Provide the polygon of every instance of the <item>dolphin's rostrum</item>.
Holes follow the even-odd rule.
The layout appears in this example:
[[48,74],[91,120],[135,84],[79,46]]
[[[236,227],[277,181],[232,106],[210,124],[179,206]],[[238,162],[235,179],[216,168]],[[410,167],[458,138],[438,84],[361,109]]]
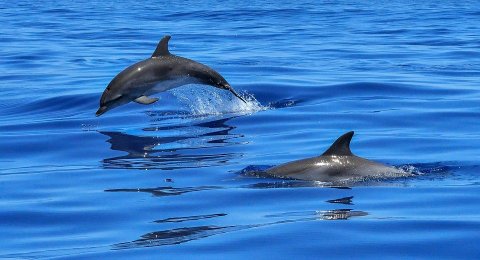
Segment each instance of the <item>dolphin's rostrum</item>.
[[159,100],[148,96],[184,85],[193,83],[209,85],[218,88],[228,90],[234,95],[244,102],[246,102],[241,96],[236,93],[230,85],[219,73],[207,66],[192,60],[170,54],[168,47],[168,42],[171,37],[166,35],[159,43],[151,57],[130,66],[115,76],[104,91],[100,100],[100,107],[96,113],[97,117],[112,109],[132,101],[145,105],[154,103]]
[[321,156],[299,160],[283,164],[266,170],[267,174],[277,177],[304,180],[318,181],[332,183],[337,183],[364,180],[368,178],[391,178],[409,176],[413,174],[359,157],[353,154],[350,149],[350,142],[355,132],[351,131],[340,136]]

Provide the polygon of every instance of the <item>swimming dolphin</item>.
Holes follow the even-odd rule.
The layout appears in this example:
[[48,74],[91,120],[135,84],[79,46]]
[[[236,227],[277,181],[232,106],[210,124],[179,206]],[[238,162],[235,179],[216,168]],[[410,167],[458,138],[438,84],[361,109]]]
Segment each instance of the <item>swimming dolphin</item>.
[[277,177],[303,180],[318,181],[332,183],[337,183],[362,180],[370,178],[388,178],[410,176],[413,174],[356,156],[350,151],[350,142],[355,132],[351,131],[340,136],[321,156],[299,160],[272,167],[266,170],[267,174]]
[[100,101],[100,106],[95,116],[100,116],[109,110],[133,101],[142,104],[148,105],[156,102],[159,98],[152,98],[147,96],[166,91],[173,88],[192,83],[209,85],[218,88],[228,90],[234,95],[246,103],[244,99],[234,91],[230,85],[219,73],[205,65],[192,60],[170,54],[168,47],[168,41],[172,38],[168,35],[162,38],[151,57],[130,66],[114,77],[102,94]]

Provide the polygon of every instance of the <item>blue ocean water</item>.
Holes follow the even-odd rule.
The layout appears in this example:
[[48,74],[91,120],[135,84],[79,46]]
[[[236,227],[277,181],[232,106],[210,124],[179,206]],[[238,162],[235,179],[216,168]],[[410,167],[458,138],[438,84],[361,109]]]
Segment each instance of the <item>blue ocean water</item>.
[[[13,1],[0,3],[0,236],[0,259],[149,257],[208,258],[294,258],[480,258],[480,216],[480,101],[480,4],[476,1],[362,1],[232,1],[216,2],[156,1]],[[160,95],[161,100],[150,107],[131,103],[95,118],[101,93],[112,78],[124,68],[151,55],[160,39],[167,34],[171,35],[170,52],[207,64],[221,73],[237,91],[251,99],[246,105],[220,90],[196,85],[183,87]],[[348,187],[324,187],[316,183],[243,175],[243,169],[277,164],[321,154],[339,135],[355,129],[352,150],[362,157],[421,172],[417,177],[362,183]]]

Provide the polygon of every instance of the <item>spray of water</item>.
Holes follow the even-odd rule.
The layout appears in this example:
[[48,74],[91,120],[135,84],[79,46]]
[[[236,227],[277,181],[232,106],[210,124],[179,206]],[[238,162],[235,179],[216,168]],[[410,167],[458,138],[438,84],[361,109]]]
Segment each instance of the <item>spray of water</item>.
[[406,173],[407,174],[420,175],[425,174],[419,168],[414,166],[415,165],[402,165],[394,167]]
[[181,103],[184,106],[195,116],[218,115],[235,113],[242,114],[249,114],[268,109],[268,107],[263,106],[257,101],[253,95],[246,93],[239,93],[247,101],[246,103],[234,96],[229,92],[221,90],[213,89],[211,87],[197,86],[186,86],[179,89],[174,89],[170,91]]

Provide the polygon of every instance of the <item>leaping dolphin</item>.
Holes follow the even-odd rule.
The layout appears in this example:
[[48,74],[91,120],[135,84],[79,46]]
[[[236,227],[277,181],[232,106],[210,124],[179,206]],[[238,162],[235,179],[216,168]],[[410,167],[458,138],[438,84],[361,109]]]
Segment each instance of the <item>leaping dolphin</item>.
[[173,88],[192,83],[209,85],[218,88],[228,90],[234,95],[244,102],[247,103],[241,96],[236,93],[230,85],[219,73],[207,66],[192,60],[170,54],[168,47],[168,42],[172,36],[166,36],[162,38],[151,57],[130,66],[114,77],[102,94],[100,101],[100,106],[95,116],[100,116],[109,110],[133,101],[142,104],[148,105],[157,102],[158,98],[149,97],[150,95],[166,91]]
[[265,171],[268,175],[284,178],[325,182],[332,183],[338,183],[363,180],[370,178],[390,178],[410,176],[413,174],[356,156],[350,151],[350,142],[355,132],[351,131],[341,136],[321,155],[317,157],[310,158],[294,161],[270,168]]

